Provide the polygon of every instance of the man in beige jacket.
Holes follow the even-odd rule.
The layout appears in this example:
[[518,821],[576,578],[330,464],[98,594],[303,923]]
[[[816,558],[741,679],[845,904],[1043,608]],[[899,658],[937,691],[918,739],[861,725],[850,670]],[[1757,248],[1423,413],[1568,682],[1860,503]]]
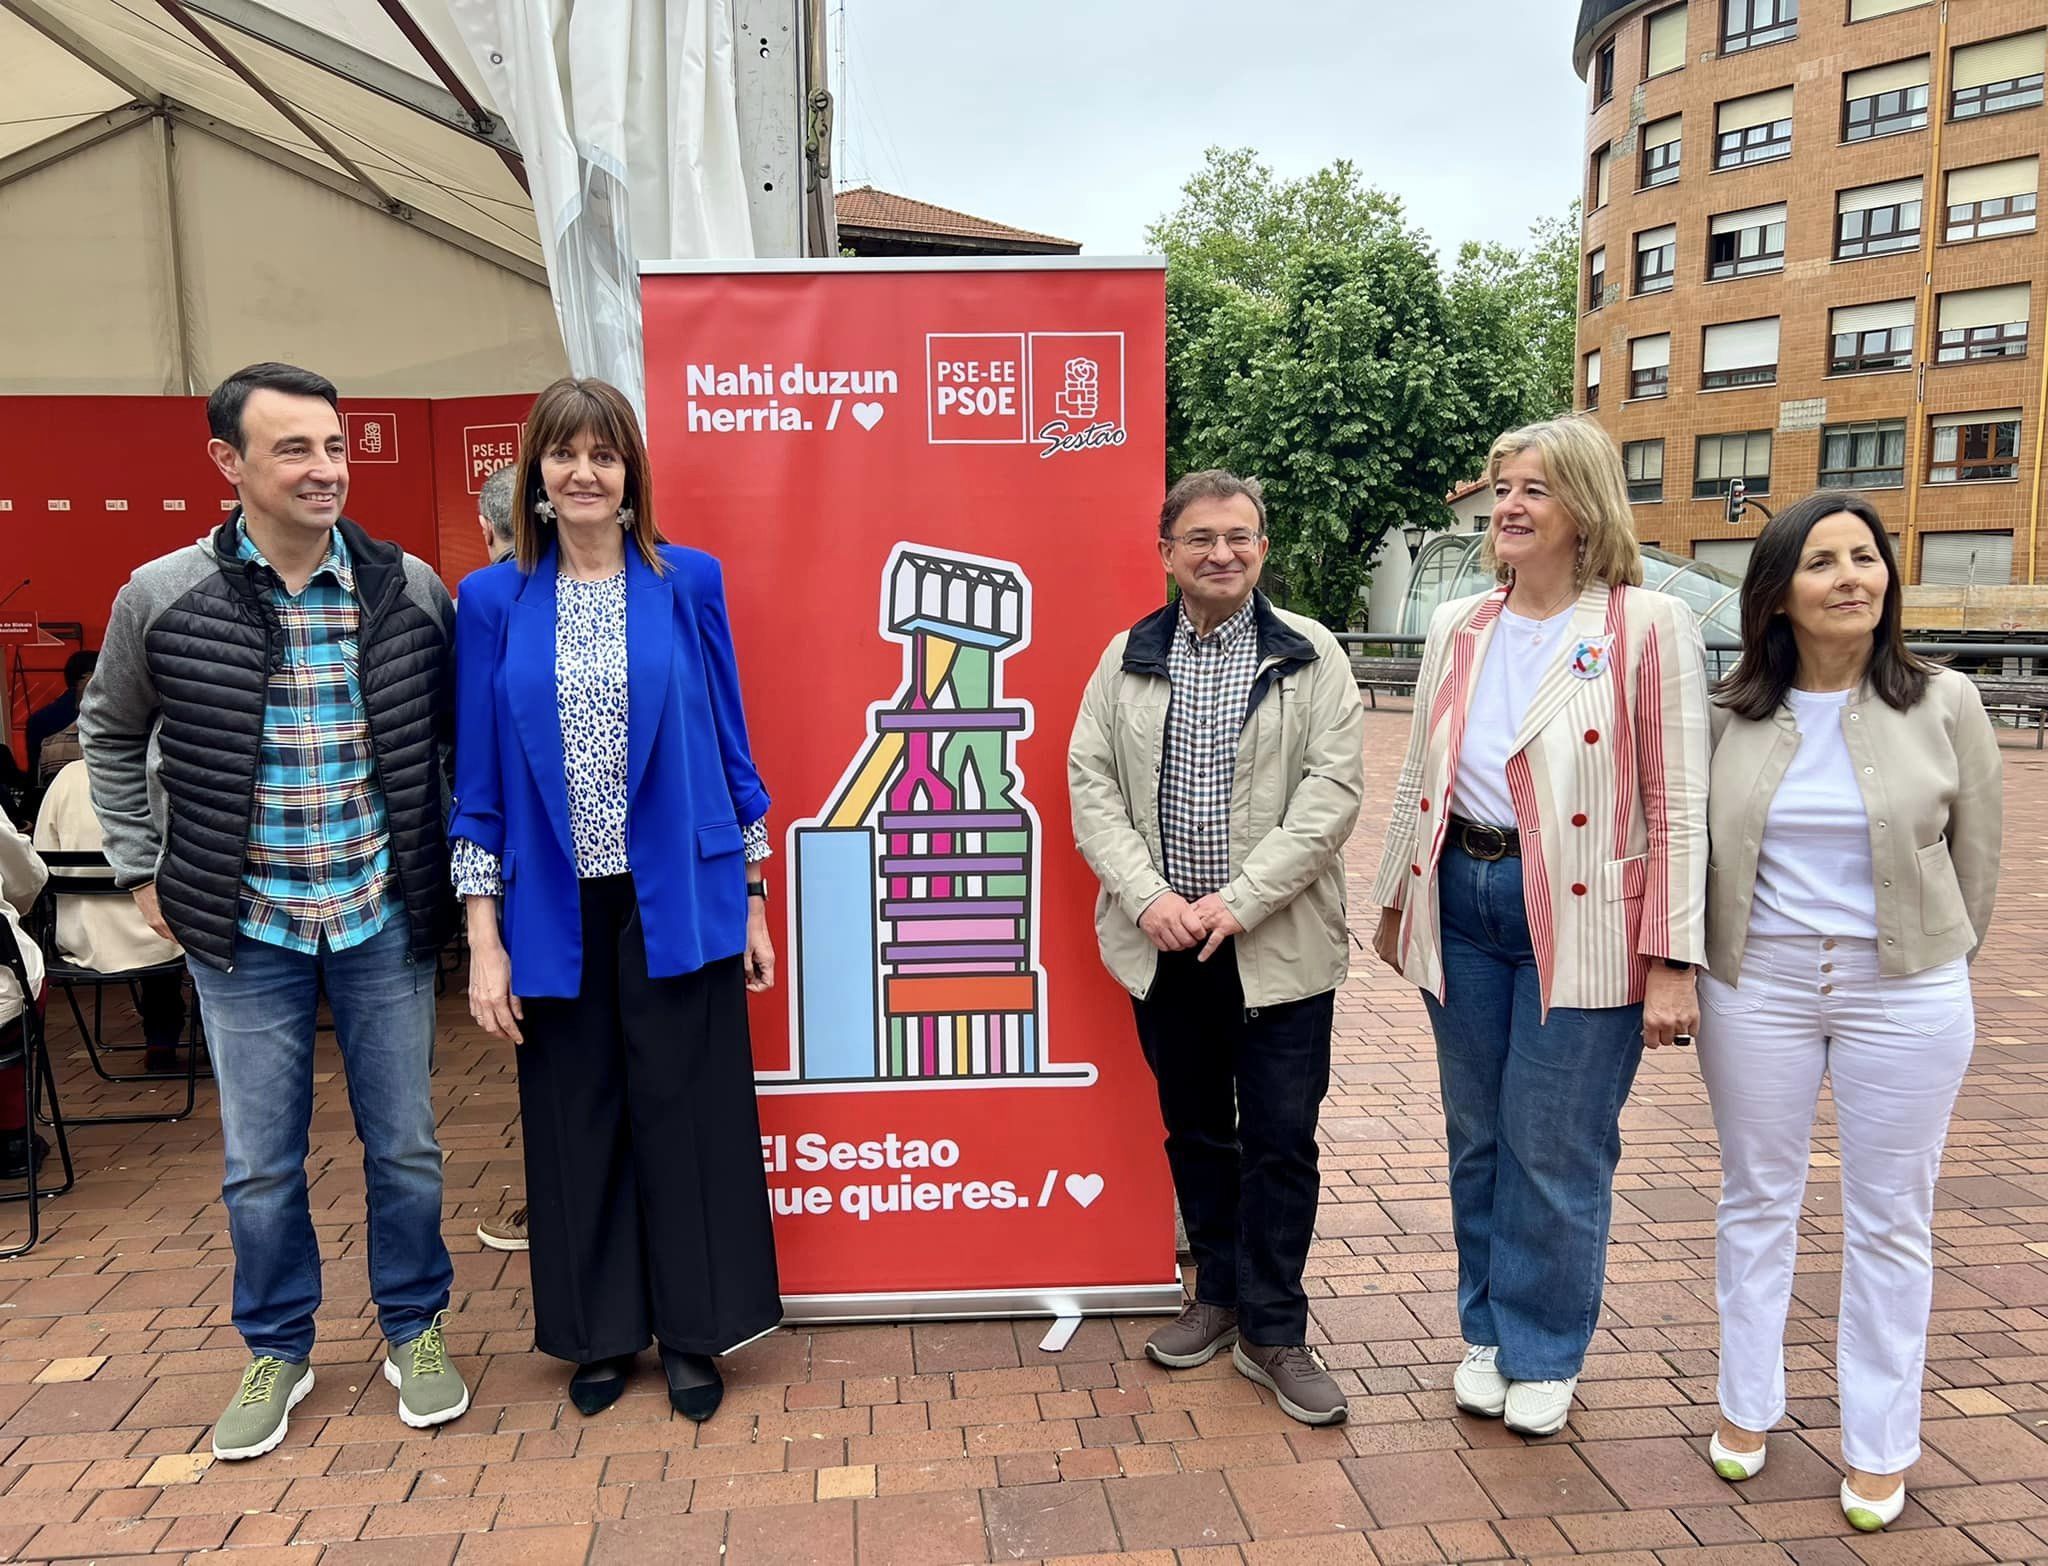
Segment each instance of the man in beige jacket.
[[1070,795],[1078,846],[1102,882],[1095,915],[1104,965],[1133,994],[1139,1042],[1158,1082],[1167,1153],[1196,1265],[1195,1297],[1174,1323],[1151,1336],[1146,1353],[1171,1368],[1198,1366],[1229,1345],[1239,1372],[1273,1391],[1288,1415],[1311,1425],[1341,1422],[1347,1399],[1306,1344],[1307,1300],[1301,1283],[1319,1199],[1316,1117],[1328,1085],[1334,992],[1349,970],[1342,854],[1362,798],[1362,707],[1345,652],[1321,624],[1274,608],[1255,588],[1267,551],[1264,501],[1257,482],[1212,469],[1184,476],[1165,498],[1158,547],[1180,597],[1112,640],[1084,694],[1068,754]]

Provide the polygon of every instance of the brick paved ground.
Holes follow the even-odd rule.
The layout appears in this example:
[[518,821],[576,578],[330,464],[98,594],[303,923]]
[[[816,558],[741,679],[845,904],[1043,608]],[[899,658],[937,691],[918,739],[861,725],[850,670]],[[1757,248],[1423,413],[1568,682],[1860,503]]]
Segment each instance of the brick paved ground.
[[[1835,1509],[1837,1434],[1830,1364],[1839,1222],[1830,1132],[1818,1140],[1790,1349],[1793,1432],[1774,1437],[1770,1469],[1738,1492],[1712,1476],[1702,1451],[1714,1418],[1711,1217],[1717,1165],[1704,1095],[1688,1055],[1652,1057],[1628,1114],[1605,1314],[1568,1434],[1536,1444],[1455,1414],[1447,1384],[1458,1346],[1435,1074],[1414,992],[1369,969],[1340,998],[1337,1078],[1325,1114],[1325,1192],[1310,1280],[1315,1338],[1352,1395],[1348,1427],[1308,1432],[1224,1364],[1171,1377],[1140,1357],[1147,1321],[1089,1321],[1060,1356],[1035,1351],[1042,1322],[786,1331],[736,1356],[725,1410],[702,1430],[671,1417],[649,1362],[646,1390],[587,1422],[562,1404],[563,1370],[529,1351],[525,1259],[479,1250],[472,1225],[520,1177],[509,1052],[478,1040],[452,997],[439,1078],[458,1289],[449,1337],[477,1391],[467,1418],[426,1439],[396,1421],[365,1299],[361,1180],[340,1080],[324,1056],[314,1131],[313,1197],[328,1265],[317,1390],[295,1415],[289,1445],[249,1465],[210,1464],[206,1433],[244,1359],[228,1320],[229,1274],[211,1099],[189,1125],[80,1133],[80,1188],[52,1207],[55,1234],[27,1260],[0,1265],[0,1560],[221,1559],[233,1566],[538,1566],[554,1562],[943,1563],[1108,1557],[1149,1566],[1468,1562],[1581,1554],[1616,1566],[2048,1562],[2048,1043],[2040,1018],[2048,983],[2048,765],[2021,740],[2008,742],[2008,849],[1998,928],[1977,973],[1982,1036],[1950,1141],[1925,1412],[1927,1456],[1912,1476],[1914,1502],[1888,1536],[1848,1536]],[[1354,908],[1365,896],[1405,715],[1370,719],[1372,800],[1350,858]],[[91,1105],[73,1061],[73,1106]]]

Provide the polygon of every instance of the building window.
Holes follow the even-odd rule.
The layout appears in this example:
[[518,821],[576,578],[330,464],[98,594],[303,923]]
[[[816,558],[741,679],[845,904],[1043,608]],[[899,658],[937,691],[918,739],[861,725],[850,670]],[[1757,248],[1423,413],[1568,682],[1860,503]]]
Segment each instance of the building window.
[[1789,157],[1792,149],[1794,89],[1787,87],[1724,102],[1717,109],[1714,167],[1718,170],[1744,166]]
[[1611,38],[1597,53],[1594,72],[1595,96],[1595,109],[1612,100],[1615,82],[1616,42]]
[[1762,495],[1769,492],[1772,438],[1768,429],[1730,434],[1700,436],[1697,442],[1693,494],[1696,499],[1718,499],[1725,495],[1732,480],[1742,479],[1750,493]]
[[1819,484],[1822,488],[1850,489],[1893,488],[1904,486],[1906,426],[1902,419],[1826,426],[1822,431]]
[[1644,75],[1654,77],[1683,68],[1686,62],[1687,24],[1687,8],[1683,4],[1652,14],[1645,28],[1646,51]]
[[1784,270],[1786,243],[1786,208],[1781,205],[1716,216],[1711,223],[1708,264],[1708,280],[1718,280]]
[[1585,392],[1585,407],[1588,411],[1596,410],[1599,406],[1602,371],[1602,353],[1596,349],[1587,353],[1584,360]]
[[2028,350],[2029,322],[2031,314],[2031,288],[2027,283],[1957,292],[1941,296],[1938,307],[1937,364],[1954,364],[1981,360],[2024,357]]
[[1612,159],[1610,146],[1603,146],[1594,153],[1590,170],[1590,204],[1594,210],[1605,207],[1610,200]]
[[2020,421],[2018,410],[1987,414],[1944,416],[1935,420],[1928,475],[1928,483],[1952,483],[2017,479]]
[[1623,451],[1630,501],[1637,503],[1660,502],[1663,498],[1664,443],[1662,439],[1626,442]]
[[1944,329],[1938,334],[1937,363],[1946,364],[1988,359],[2025,357],[2028,345],[2028,322],[2021,322],[1981,327]]
[[1587,310],[1597,310],[1603,307],[1606,284],[1606,251],[1603,247],[1592,252],[1588,259]]
[[1910,368],[1914,361],[1916,300],[1909,298],[1833,308],[1829,318],[1829,374],[1869,373]]
[[2040,31],[1967,46],[1953,52],[1951,118],[1958,120],[2041,106],[2044,94],[2044,41],[2048,41],[2048,34]]
[[1729,54],[1796,37],[1799,0],[1724,0],[1722,36],[1722,53]]
[[1637,235],[1637,257],[1634,292],[1639,295],[1670,290],[1675,283],[1676,241],[1675,225]]
[[1957,120],[2043,105],[2044,97],[2044,73],[2037,71],[2028,75],[1973,87],[1956,89],[1953,97],[1952,118]]
[[1943,236],[1951,243],[2035,231],[2037,219],[2037,192],[2026,192],[2009,196],[1993,197],[1973,202],[1951,203],[1947,210],[1947,225]]
[[1680,178],[1682,149],[1680,117],[1674,116],[1644,129],[1641,162],[1641,188],[1648,189],[1672,183]]
[[1667,396],[1671,338],[1668,333],[1633,339],[1630,343],[1630,399],[1659,398]]
[[1775,384],[1778,374],[1780,319],[1775,317],[1747,321],[1709,325],[1703,332],[1701,389],[1718,389]]
[[1836,259],[1850,259],[1909,251],[1919,248],[1922,235],[1922,202],[1917,196],[1912,199],[1873,207],[1854,206],[1839,211],[1835,252]]
[[1917,85],[1898,88],[1848,100],[1845,107],[1843,140],[1854,142],[1924,129],[1928,125],[1929,87],[1924,81]]

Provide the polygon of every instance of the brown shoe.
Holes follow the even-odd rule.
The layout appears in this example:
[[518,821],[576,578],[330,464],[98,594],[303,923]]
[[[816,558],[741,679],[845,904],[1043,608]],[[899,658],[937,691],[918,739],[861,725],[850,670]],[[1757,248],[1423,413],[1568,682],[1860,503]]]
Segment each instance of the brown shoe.
[[527,1206],[523,1205],[508,1214],[480,1223],[477,1229],[478,1238],[488,1247],[503,1251],[524,1251],[529,1249]]
[[1302,1345],[1260,1346],[1240,1340],[1233,1350],[1233,1364],[1242,1375],[1274,1392],[1284,1413],[1305,1424],[1317,1426],[1344,1422],[1348,1411],[1347,1398],[1313,1352]]
[[1190,1368],[1206,1363],[1221,1349],[1236,1342],[1238,1333],[1235,1310],[1190,1300],[1175,1322],[1154,1333],[1145,1344],[1145,1352],[1152,1360],[1172,1368]]

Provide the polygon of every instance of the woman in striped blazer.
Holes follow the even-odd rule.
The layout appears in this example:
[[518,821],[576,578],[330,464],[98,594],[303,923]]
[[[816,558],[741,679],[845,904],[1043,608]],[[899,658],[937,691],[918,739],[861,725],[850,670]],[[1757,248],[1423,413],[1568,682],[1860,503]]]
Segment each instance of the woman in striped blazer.
[[1562,1428],[1599,1311],[1621,1111],[1645,1047],[1689,1042],[1698,1017],[1692,966],[1704,960],[1709,719],[1701,643],[1691,610],[1674,598],[1643,589],[1621,461],[1612,441],[1589,420],[1566,418],[1510,432],[1495,443],[1487,463],[1496,498],[1484,550],[1501,583],[1488,593],[1442,605],[1431,622],[1416,692],[1414,722],[1376,882],[1379,956],[1423,989],[1437,1042],[1466,1355],[1453,1380],[1458,1406],[1534,1436]]

